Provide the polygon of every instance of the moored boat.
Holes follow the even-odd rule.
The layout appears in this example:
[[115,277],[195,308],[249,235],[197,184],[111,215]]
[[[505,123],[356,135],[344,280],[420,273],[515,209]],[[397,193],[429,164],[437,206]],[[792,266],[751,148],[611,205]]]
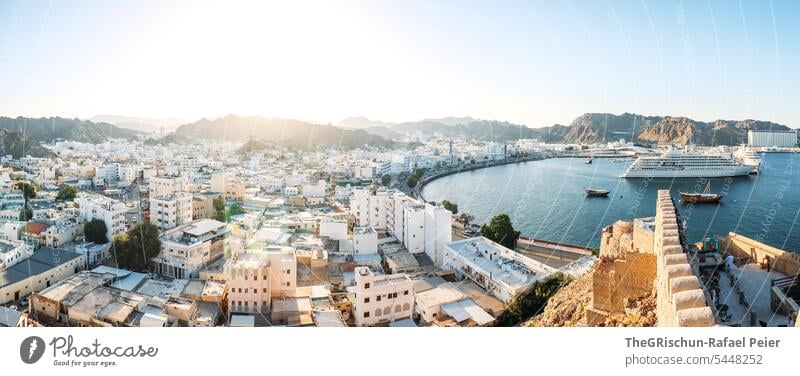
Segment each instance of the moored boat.
[[590,188],[585,188],[585,191],[588,197],[607,197],[610,192],[611,191],[606,190]]
[[720,201],[724,196],[724,194],[719,194],[711,193],[710,188],[710,181],[702,193],[692,193],[680,192],[681,199],[683,203],[716,203]]

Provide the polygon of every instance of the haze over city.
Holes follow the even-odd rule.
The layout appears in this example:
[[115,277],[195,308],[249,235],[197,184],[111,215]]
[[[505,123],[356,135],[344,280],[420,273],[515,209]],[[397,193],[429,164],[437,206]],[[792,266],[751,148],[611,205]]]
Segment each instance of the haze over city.
[[785,1],[631,2],[536,1],[492,2],[421,1],[399,2],[250,2],[200,3],[143,1],[111,2],[78,6],[66,2],[24,1],[0,3],[0,81],[5,89],[0,92],[0,114],[7,116],[55,116],[89,118],[99,114],[178,118],[191,121],[230,114],[274,116],[334,124],[350,115],[395,122],[447,116],[464,116],[504,120],[535,127],[567,123],[584,112],[599,112],[686,116],[705,121],[720,119],[762,119],[796,127],[800,122],[796,87],[800,54],[796,46],[798,3]]

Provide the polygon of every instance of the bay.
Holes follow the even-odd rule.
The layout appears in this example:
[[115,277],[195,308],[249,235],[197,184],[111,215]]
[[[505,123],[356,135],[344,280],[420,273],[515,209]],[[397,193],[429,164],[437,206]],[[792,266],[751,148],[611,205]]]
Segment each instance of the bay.
[[[680,203],[679,191],[702,191],[707,180],[701,178],[667,179],[624,179],[618,177],[633,160],[617,164],[610,159],[595,159],[592,164],[585,164],[583,158],[556,158],[487,168],[444,177],[431,182],[424,187],[423,196],[430,201],[450,200],[458,204],[460,213],[465,211],[475,216],[474,223],[486,223],[496,214],[505,213],[510,216],[515,227],[524,234],[538,238],[596,248],[599,244],[599,235],[602,228],[618,220],[654,216],[656,195],[659,189],[669,189],[683,218],[687,221],[689,241],[699,241],[706,237],[736,232],[776,247],[792,251],[800,251],[800,228],[797,224],[800,206],[800,155],[787,153],[762,153],[762,174],[752,176],[710,179],[713,193],[725,192],[726,196],[719,204],[684,205]],[[611,190],[608,198],[586,197],[584,191],[586,187]]]

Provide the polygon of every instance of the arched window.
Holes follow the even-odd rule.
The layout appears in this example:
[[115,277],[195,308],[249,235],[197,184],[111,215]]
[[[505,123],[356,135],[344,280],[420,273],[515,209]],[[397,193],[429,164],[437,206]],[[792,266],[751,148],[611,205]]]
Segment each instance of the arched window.
[[375,314],[376,318],[377,317],[381,316],[382,312],[381,309],[376,309]]
[[396,305],[395,308],[395,313],[397,313],[401,312],[402,307],[400,305]]
[[404,303],[403,306],[403,311],[407,311],[410,310],[410,304],[408,303]]
[[389,315],[391,312],[391,308],[387,306],[387,307],[384,308],[383,314],[385,315]]

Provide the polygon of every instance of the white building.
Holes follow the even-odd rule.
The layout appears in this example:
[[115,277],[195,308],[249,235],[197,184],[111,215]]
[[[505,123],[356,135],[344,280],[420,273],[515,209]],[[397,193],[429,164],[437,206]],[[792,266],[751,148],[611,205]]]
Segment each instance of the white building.
[[168,230],[187,223],[191,222],[193,218],[193,194],[185,192],[177,192],[159,196],[150,196],[150,222],[161,230]]
[[748,144],[753,147],[795,147],[798,143],[797,130],[781,131],[764,131],[748,130]]
[[16,264],[24,260],[33,254],[33,248],[23,242],[13,242],[4,240],[0,240],[0,270],[3,270]]
[[189,187],[188,176],[154,176],[149,179],[149,196],[153,197],[166,195],[172,193],[188,191]]
[[80,215],[86,223],[96,219],[103,221],[107,228],[106,238],[111,241],[115,235],[121,234],[125,231],[126,219],[125,221],[126,206],[123,202],[97,194],[79,193],[78,197],[75,198],[74,203],[78,206]]
[[372,227],[355,227],[353,230],[352,240],[353,254],[377,254],[378,250],[377,233]]
[[381,323],[389,323],[410,317],[412,313],[414,300],[413,281],[406,274],[376,275],[367,267],[356,267],[355,271],[355,285],[351,288],[355,295],[353,305],[353,313],[356,326],[369,326]]
[[192,278],[197,277],[201,268],[221,257],[224,251],[224,243],[229,231],[225,223],[209,219],[201,219],[165,232],[161,239],[162,245],[160,254],[152,259],[157,273],[176,278]]
[[505,303],[509,303],[516,294],[524,291],[536,281],[557,272],[556,269],[522,255],[484,237],[476,237],[444,244],[444,259],[443,268],[453,270],[458,278],[468,278]]
[[347,238],[347,229],[348,225],[346,220],[329,217],[324,217],[320,220],[319,227],[319,237],[327,237],[333,240],[342,240]]
[[307,198],[316,198],[325,197],[325,193],[327,184],[324,180],[320,180],[315,184],[302,184],[302,195]]
[[444,245],[452,240],[452,214],[442,206],[418,201],[399,191],[355,189],[350,202],[350,211],[356,218],[358,226],[370,226],[377,230],[385,230],[391,235],[395,237],[412,253],[426,253],[436,265],[441,265]]
[[359,226],[370,226],[377,230],[383,230],[387,228],[387,213],[388,203],[391,196],[391,192],[387,190],[363,189],[354,189],[352,197],[350,201],[350,211],[356,218],[356,224]]

